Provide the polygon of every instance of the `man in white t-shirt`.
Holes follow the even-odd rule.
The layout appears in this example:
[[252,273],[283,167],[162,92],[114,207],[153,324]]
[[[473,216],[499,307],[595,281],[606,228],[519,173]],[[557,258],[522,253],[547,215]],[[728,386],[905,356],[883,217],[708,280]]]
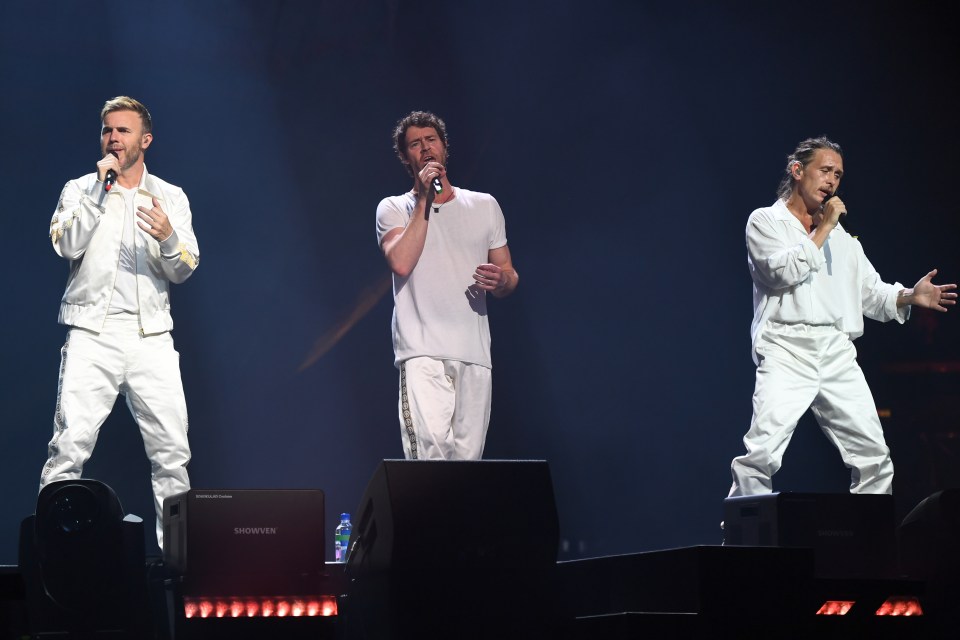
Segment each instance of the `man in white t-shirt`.
[[445,123],[433,113],[415,111],[399,121],[394,131],[394,149],[414,180],[411,192],[383,199],[377,209],[378,242],[393,273],[394,313],[392,322],[395,363],[400,371],[399,409],[403,449],[406,459],[480,460],[490,417],[491,389],[490,331],[487,318],[486,293],[503,298],[514,291],[519,279],[510,259],[502,211],[493,196],[452,186],[447,175],[448,144]]
[[905,322],[911,305],[942,311],[956,302],[955,284],[933,285],[936,269],[926,275],[911,289],[883,282],[867,258],[859,241],[844,230],[840,220],[847,206],[835,195],[843,175],[842,151],[838,145],[823,137],[802,141],[788,161],[775,205],[755,210],[747,221],[746,236],[749,266],[753,282],[754,318],[751,330],[754,358],[757,365],[752,424],[744,439],[747,452],[731,461],[733,483],[728,496],[752,495],[772,492],[772,481],[800,417],[809,408],[851,472],[850,492],[883,494],[892,492],[893,467],[874,401],[858,363],[853,341],[863,333],[863,316],[876,320]]
[[70,271],[60,307],[59,322],[70,327],[62,350],[54,430],[41,476],[41,488],[51,482],[79,478],[118,395],[122,394],[140,429],[150,464],[157,519],[156,532],[159,545],[163,548],[162,499],[190,489],[187,465],[190,459],[187,413],[177,354],[170,332],[174,325],[170,313],[169,284],[186,281],[199,265],[199,253],[189,203],[183,190],[147,172],[143,153],[153,142],[151,115],[141,102],[121,95],[106,102],[101,112],[101,158],[94,172],[66,183],[50,224],[50,237],[56,254],[70,261]]

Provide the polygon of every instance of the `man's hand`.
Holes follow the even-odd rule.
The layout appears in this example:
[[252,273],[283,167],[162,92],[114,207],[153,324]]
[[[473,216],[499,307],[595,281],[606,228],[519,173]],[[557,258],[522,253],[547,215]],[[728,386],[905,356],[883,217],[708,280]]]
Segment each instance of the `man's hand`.
[[[898,307],[907,304],[932,309],[942,312],[948,311],[944,305],[956,305],[957,293],[948,292],[957,288],[957,284],[934,285],[931,280],[937,273],[937,269],[934,269],[918,281],[912,290],[905,290],[898,299]],[[900,300],[905,301],[900,305]]]
[[821,206],[820,211],[814,215],[813,223],[817,228],[824,224],[830,229],[836,228],[841,215],[845,214],[847,210],[846,206],[838,196],[832,196]]
[[436,195],[432,185],[433,178],[441,178],[446,174],[443,165],[433,161],[429,161],[420,170],[417,177],[418,197],[426,197],[428,207],[432,203]]
[[97,162],[97,170],[98,180],[101,182],[105,182],[107,172],[112,169],[118,177],[120,175],[121,169],[119,161],[117,157],[111,153],[109,153]]
[[159,242],[166,240],[172,235],[173,229],[167,216],[160,206],[159,202],[156,198],[152,198],[153,207],[149,209],[141,206],[138,207],[137,216],[141,219],[137,221],[138,226]]
[[478,266],[473,276],[477,286],[484,291],[493,292],[500,290],[505,286],[507,275],[499,266],[490,263],[486,263]]

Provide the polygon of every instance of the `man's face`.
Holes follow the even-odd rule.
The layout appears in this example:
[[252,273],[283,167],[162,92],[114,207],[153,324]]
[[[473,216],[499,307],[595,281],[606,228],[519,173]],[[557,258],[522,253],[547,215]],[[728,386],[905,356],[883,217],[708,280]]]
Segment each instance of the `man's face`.
[[147,148],[152,140],[152,134],[143,132],[143,125],[140,115],[134,111],[128,110],[120,110],[108,113],[104,118],[101,131],[101,152],[104,157],[108,153],[114,153],[118,158],[122,170],[126,170],[135,165],[141,157],[143,149]]
[[[798,192],[809,209],[817,208],[826,197],[834,194],[838,188],[843,174],[843,162],[841,156],[833,150],[827,149],[818,149],[815,153],[813,158],[805,167],[799,168]],[[798,171],[795,167],[795,176]]]
[[445,167],[446,163],[446,147],[433,127],[425,127],[409,126],[405,133],[405,157],[415,177],[426,163],[431,161],[439,163]]

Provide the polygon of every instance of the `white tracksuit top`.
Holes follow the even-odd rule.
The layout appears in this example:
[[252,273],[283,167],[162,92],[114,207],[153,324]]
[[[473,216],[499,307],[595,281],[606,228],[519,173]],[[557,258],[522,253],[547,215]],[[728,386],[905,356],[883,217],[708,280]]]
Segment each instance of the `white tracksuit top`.
[[[70,270],[58,317],[59,323],[99,332],[108,313],[117,275],[125,209],[124,197],[116,191],[107,193],[94,172],[66,183],[50,224],[50,236],[55,252],[70,261]],[[144,167],[144,174],[135,197],[135,206],[153,207],[152,198],[157,198],[175,232],[161,244],[135,225],[136,278],[140,325],[143,335],[163,333],[173,328],[169,296],[169,282],[179,283],[191,276],[199,264],[199,249],[192,225],[192,216],[187,198],[182,189],[148,173]]]

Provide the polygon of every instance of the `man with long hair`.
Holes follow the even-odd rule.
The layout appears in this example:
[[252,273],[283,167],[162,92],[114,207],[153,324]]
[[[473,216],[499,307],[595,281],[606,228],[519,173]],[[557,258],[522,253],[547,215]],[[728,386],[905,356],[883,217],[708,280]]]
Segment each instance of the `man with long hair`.
[[755,210],[748,219],[746,233],[749,266],[753,282],[754,319],[751,328],[754,360],[757,365],[752,424],[744,439],[747,452],[731,461],[733,483],[728,496],[752,495],[772,492],[772,481],[799,419],[809,408],[851,472],[851,493],[889,494],[892,490],[893,466],[872,395],[857,361],[853,341],[863,333],[863,318],[904,323],[912,305],[944,312],[956,302],[955,284],[933,285],[934,269],[910,288],[884,282],[864,254],[861,243],[844,229],[841,221],[847,206],[836,194],[844,172],[842,148],[824,137],[804,140],[789,158],[775,205]]

